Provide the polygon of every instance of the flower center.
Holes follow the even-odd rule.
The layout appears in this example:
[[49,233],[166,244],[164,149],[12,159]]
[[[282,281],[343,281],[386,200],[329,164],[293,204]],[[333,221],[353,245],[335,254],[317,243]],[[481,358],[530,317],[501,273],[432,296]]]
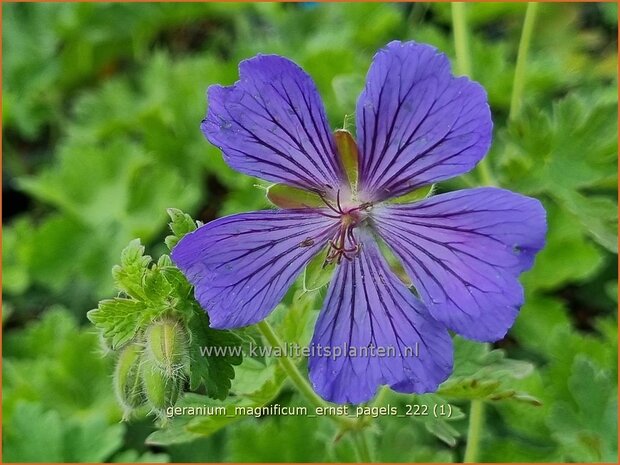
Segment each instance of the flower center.
[[366,219],[368,211],[372,208],[372,204],[368,202],[359,204],[353,201],[345,203],[341,203],[340,192],[338,190],[335,205],[323,196],[321,198],[328,208],[335,213],[329,216],[340,220],[340,224],[338,230],[334,236],[329,242],[329,247],[325,261],[323,266],[334,263],[340,264],[343,258],[347,260],[351,260],[359,253],[361,246],[357,241],[353,231],[358,226]]

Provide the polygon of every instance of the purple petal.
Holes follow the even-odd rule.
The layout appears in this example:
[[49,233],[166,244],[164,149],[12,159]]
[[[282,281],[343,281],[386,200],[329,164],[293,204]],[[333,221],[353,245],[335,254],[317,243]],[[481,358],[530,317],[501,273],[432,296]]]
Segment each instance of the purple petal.
[[200,127],[208,140],[222,150],[226,161],[232,168],[247,174],[271,181],[285,183],[299,187],[323,191],[336,189],[344,178],[336,157],[336,149],[321,100],[313,81],[299,66],[285,58],[273,55],[259,55],[251,59],[243,61],[239,65],[240,80],[231,87],[211,86],[208,91],[209,109],[207,116]]
[[471,170],[486,153],[491,143],[492,123],[485,91],[480,85],[464,77],[452,77],[448,58],[431,46],[409,42],[394,41],[378,52],[373,61],[367,77],[366,86],[357,103],[356,122],[361,161],[360,166],[360,190],[366,200],[380,200],[404,194],[419,187],[456,176]]
[[323,216],[316,211],[279,210],[253,212],[224,217],[207,224],[182,238],[172,252],[171,257],[195,288],[195,297],[209,314],[211,328],[232,328],[244,326],[261,321],[275,308],[299,273],[335,232],[339,226],[333,219]]
[[484,341],[493,341],[502,338],[512,325],[523,302],[523,290],[518,280],[519,274],[532,266],[535,255],[544,245],[546,229],[545,211],[538,200],[497,188],[477,188],[442,194],[414,204],[381,206],[373,210],[373,221],[380,235],[402,261],[416,288],[432,315],[450,329],[468,338]]
[[[309,376],[315,390],[327,400],[339,403],[359,403],[371,399],[379,386],[386,384],[401,392],[432,392],[447,378],[452,369],[452,343],[446,328],[432,319],[423,305],[395,276],[379,252],[373,239],[361,232],[362,249],[355,259],[340,264],[330,285],[323,309],[317,322],[311,346],[315,353],[309,357]],[[356,348],[357,357],[345,348]],[[333,353],[339,349],[344,353],[334,358]],[[376,348],[374,353],[369,351],[368,346]],[[324,352],[325,348],[330,348],[330,354]],[[377,351],[383,348],[383,356]],[[319,346],[324,350],[318,354]],[[360,354],[366,348],[366,354]]]

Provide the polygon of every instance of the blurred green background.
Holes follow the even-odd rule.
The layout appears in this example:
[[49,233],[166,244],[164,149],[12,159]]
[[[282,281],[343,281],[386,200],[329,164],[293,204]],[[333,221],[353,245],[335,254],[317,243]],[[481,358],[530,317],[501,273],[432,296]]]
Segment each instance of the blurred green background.
[[[393,38],[431,43],[455,59],[450,4],[129,4],[3,4],[3,406],[3,461],[354,461],[348,442],[335,440],[329,425],[303,418],[273,417],[235,421],[193,441],[144,441],[157,427],[149,417],[122,424],[111,385],[112,357],[104,357],[98,337],[84,315],[103,298],[115,295],[110,268],[118,262],[121,249],[132,239],[139,237],[153,256],[164,252],[168,207],[181,208],[203,221],[231,213],[268,207],[254,180],[230,170],[198,130],[206,109],[205,90],[212,83],[232,84],[237,78],[237,62],[259,52],[283,54],[300,64],[316,80],[333,127],[348,126],[374,52]],[[541,4],[528,60],[522,112],[508,123],[514,69],[525,9],[524,4],[467,4],[473,77],[488,90],[496,132],[488,163],[500,186],[542,199],[549,215],[548,244],[524,278],[527,303],[508,337],[494,346],[511,358],[535,366],[518,375],[505,366],[510,389],[526,392],[537,401],[488,400],[480,461],[617,461],[617,4]],[[420,418],[378,418],[372,439],[373,455],[379,461],[461,461],[468,420],[458,415],[451,422]],[[440,185],[443,191],[476,185],[474,174]],[[276,399],[280,404],[295,403],[295,393],[285,386]],[[481,355],[457,350],[457,367]],[[467,412],[468,401],[455,398],[454,406]],[[400,402],[402,398],[389,394],[385,402]]]

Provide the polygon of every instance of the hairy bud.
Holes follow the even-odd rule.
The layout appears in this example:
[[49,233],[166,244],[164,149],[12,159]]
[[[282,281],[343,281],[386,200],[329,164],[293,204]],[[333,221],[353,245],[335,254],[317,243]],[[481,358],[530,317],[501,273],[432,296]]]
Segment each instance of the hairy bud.
[[123,349],[118,357],[114,375],[114,385],[117,398],[124,410],[124,416],[128,417],[132,410],[142,405],[145,401],[141,384],[140,367],[140,362],[142,347],[136,344],[130,344]]
[[150,360],[145,360],[141,366],[141,372],[142,382],[144,389],[144,393],[151,407],[158,413],[175,404],[181,391],[183,381],[182,377],[169,377],[158,367]]
[[189,359],[189,352],[188,350],[189,338],[186,330],[181,322],[169,318],[151,323],[145,334],[145,360],[151,363],[154,369],[158,369],[167,379],[176,378],[182,376],[183,370]]

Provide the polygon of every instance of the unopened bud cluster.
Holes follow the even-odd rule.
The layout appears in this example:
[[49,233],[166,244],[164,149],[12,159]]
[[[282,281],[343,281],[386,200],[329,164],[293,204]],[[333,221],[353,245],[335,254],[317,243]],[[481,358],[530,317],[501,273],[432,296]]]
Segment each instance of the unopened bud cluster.
[[163,417],[165,409],[174,405],[183,389],[184,382],[189,369],[189,336],[184,324],[177,320],[167,317],[151,323],[141,336],[135,339],[121,350],[118,357],[114,378],[115,391],[118,399],[124,410],[125,419],[136,409],[146,405],[159,416]]

